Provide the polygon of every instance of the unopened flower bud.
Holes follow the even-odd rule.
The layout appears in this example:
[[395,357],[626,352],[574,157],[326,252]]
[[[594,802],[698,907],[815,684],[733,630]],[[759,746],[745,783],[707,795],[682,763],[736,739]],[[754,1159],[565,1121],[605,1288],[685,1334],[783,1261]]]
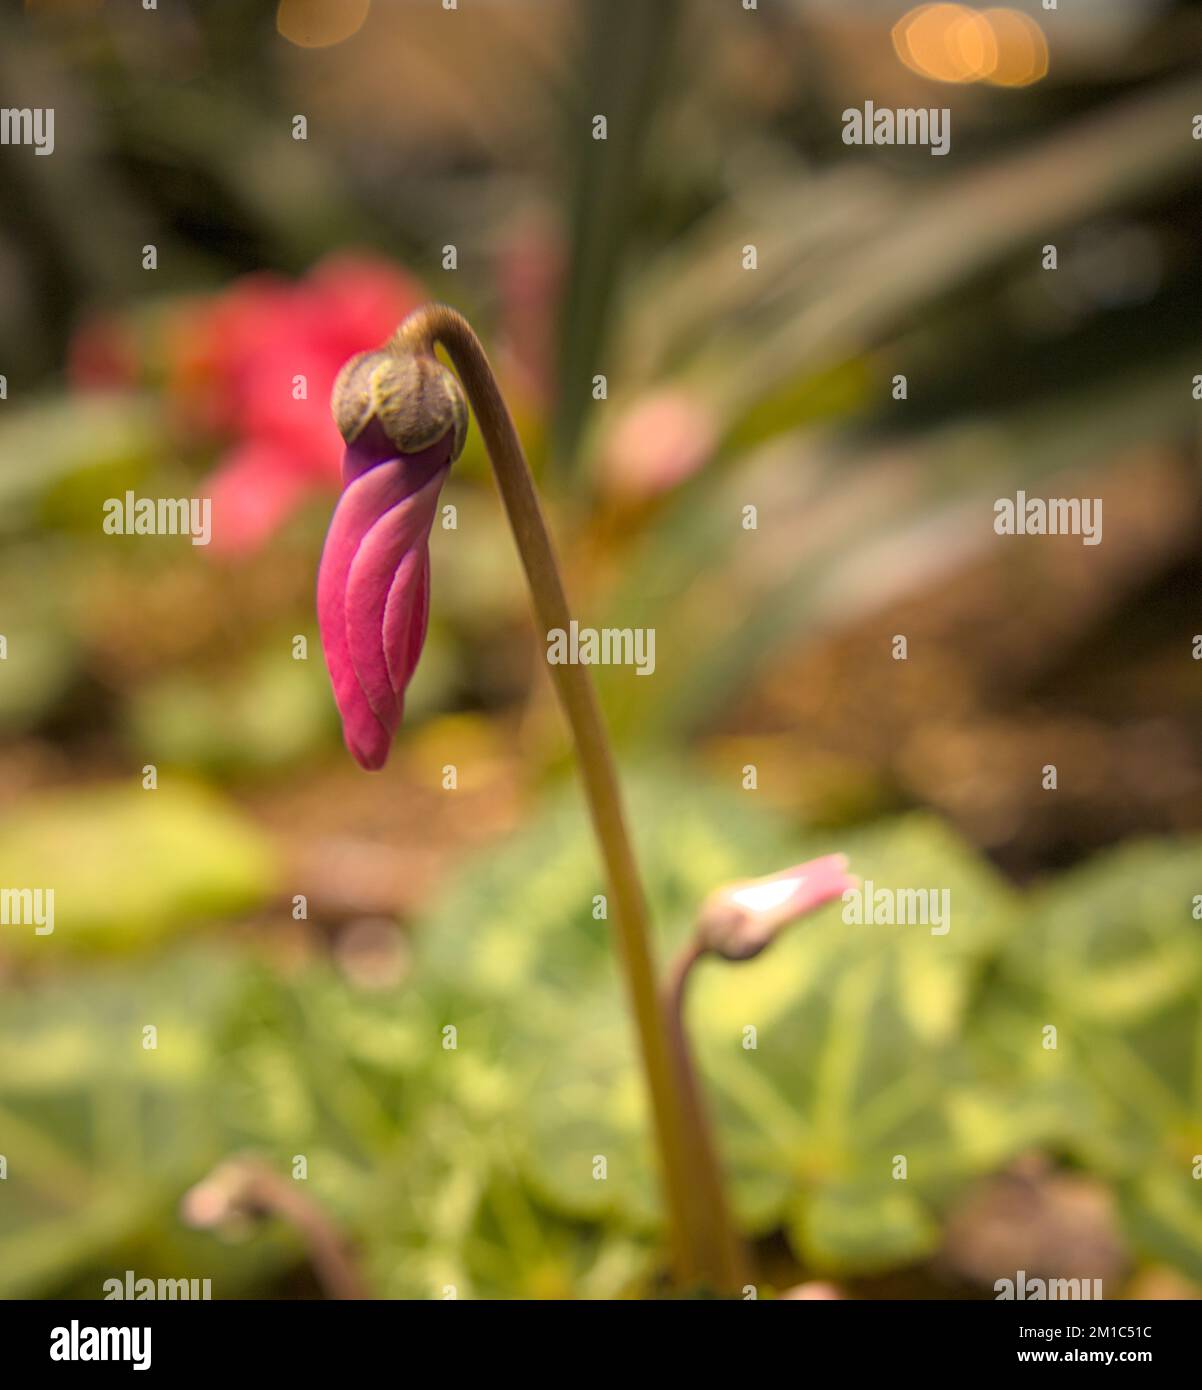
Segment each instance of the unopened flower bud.
[[358,354],[343,367],[332,390],[332,412],[347,445],[342,468],[344,487],[329,528],[318,575],[318,616],[325,656],[348,747],[361,766],[373,771],[383,766],[403,711],[405,693],[416,667],[427,631],[430,584],[429,539],[443,482],[463,445],[467,423],[466,402],[457,378],[430,353],[390,346]]
[[704,902],[697,919],[697,944],[729,960],[745,960],[760,954],[788,924],[856,886],[857,880],[846,872],[848,860],[840,853],[806,862],[770,876],[736,882],[715,890]]

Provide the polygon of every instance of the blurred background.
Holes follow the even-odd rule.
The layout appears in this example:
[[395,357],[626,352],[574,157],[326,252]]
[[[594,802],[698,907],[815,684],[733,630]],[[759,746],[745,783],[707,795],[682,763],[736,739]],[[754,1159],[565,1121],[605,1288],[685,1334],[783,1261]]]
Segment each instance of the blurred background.
[[[475,431],[446,488],[458,528],[434,530],[431,632],[389,768],[368,776],[345,753],[314,624],[314,571],[338,485],[339,443],[326,403],[336,369],[430,297],[466,312],[491,353],[546,498],[582,623],[656,629],[655,677],[599,667],[664,954],[710,887],[839,849],[874,884],[950,888],[952,931],[844,926],[832,906],[754,963],[701,965],[688,1011],[763,1296],[817,1280],[846,1296],[993,1297],[997,1278],[1102,1278],[1107,1296],[1196,1297],[1202,1287],[1202,633],[1199,446],[1202,10],[1170,0],[911,6],[879,0],[694,0],[300,0],[121,5],[103,0],[27,0],[0,15],[0,89],[11,106],[55,108],[54,155],[0,146],[0,885],[55,888],[55,932],[0,928],[0,1295],[100,1297],[108,1277],[211,1278],[213,1296],[652,1297],[664,1277],[642,1095],[605,923],[592,920],[601,880],[511,541]],[[213,497],[213,544],[102,532],[102,505],[126,494]],[[995,500],[1027,494],[1104,499],[1103,541],[994,534]],[[844,109],[950,107],[952,150],[843,144]]]

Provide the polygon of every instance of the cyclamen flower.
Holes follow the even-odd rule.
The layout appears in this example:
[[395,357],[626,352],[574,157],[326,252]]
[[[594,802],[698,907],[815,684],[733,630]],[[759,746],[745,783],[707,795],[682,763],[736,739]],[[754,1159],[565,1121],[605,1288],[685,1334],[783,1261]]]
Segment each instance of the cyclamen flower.
[[333,514],[320,563],[316,604],[324,651],[349,751],[368,771],[382,768],[403,710],[404,696],[424,644],[429,614],[429,541],[441,487],[464,442],[468,412],[457,378],[430,353],[401,353],[388,347],[360,354],[345,365],[334,386],[331,409],[346,446],[342,469],[343,492]]

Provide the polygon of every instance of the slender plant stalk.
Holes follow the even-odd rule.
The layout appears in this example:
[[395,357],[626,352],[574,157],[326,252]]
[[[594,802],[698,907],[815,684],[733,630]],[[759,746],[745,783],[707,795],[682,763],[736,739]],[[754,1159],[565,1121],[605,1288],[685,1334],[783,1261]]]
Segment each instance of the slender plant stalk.
[[714,1240],[721,1242],[716,1257],[730,1288],[741,1288],[749,1277],[744,1249],[730,1214],[718,1156],[714,1144],[712,1127],[684,1023],[684,998],[686,982],[693,967],[706,951],[695,939],[689,939],[673,960],[661,991],[662,1013],[666,1022],[669,1044],[679,1095],[689,1128],[704,1151],[697,1166],[697,1179],[703,1186],[703,1198],[712,1214]]
[[348,1242],[319,1204],[300,1190],[302,1186],[278,1173],[264,1160],[255,1155],[241,1155],[224,1162],[185,1199],[185,1215],[190,1224],[202,1229],[219,1225],[235,1214],[255,1218],[271,1215],[291,1225],[301,1237],[315,1275],[330,1299],[338,1300],[361,1300],[370,1297]]
[[[670,1242],[677,1281],[685,1288],[705,1286],[722,1293],[734,1292],[744,1281],[740,1247],[729,1221],[706,1118],[697,1101],[697,1087],[688,1053],[674,1045],[662,998],[657,989],[646,904],[626,827],[614,762],[591,679],[585,666],[567,662],[549,667],[576,746],[592,820],[606,867],[615,913],[619,957],[633,1010],[650,1097],[668,1210]],[[487,449],[530,588],[536,617],[545,631],[570,628],[570,614],[553,545],[518,436],[482,346],[467,321],[447,305],[429,305],[413,313],[399,328],[393,345],[401,350],[432,353],[436,342],[444,347],[459,374]]]

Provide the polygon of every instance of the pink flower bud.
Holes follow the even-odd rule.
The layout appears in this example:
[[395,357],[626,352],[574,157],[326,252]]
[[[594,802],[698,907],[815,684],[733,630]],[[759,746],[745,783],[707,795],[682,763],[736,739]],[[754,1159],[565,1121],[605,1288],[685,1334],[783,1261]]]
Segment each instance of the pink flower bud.
[[461,449],[466,431],[466,406],[456,377],[430,354],[399,353],[387,348],[361,354],[346,364],[334,385],[332,411],[347,446],[343,463],[343,491],[332,518],[319,568],[317,603],[322,642],[348,749],[364,768],[375,771],[384,765],[426,634],[429,599],[429,540],[442,483]]
[[788,924],[856,886],[858,880],[847,873],[847,858],[840,853],[809,861],[769,876],[737,882],[717,889],[703,903],[697,922],[697,942],[702,949],[711,950],[729,960],[746,960],[762,952]]

